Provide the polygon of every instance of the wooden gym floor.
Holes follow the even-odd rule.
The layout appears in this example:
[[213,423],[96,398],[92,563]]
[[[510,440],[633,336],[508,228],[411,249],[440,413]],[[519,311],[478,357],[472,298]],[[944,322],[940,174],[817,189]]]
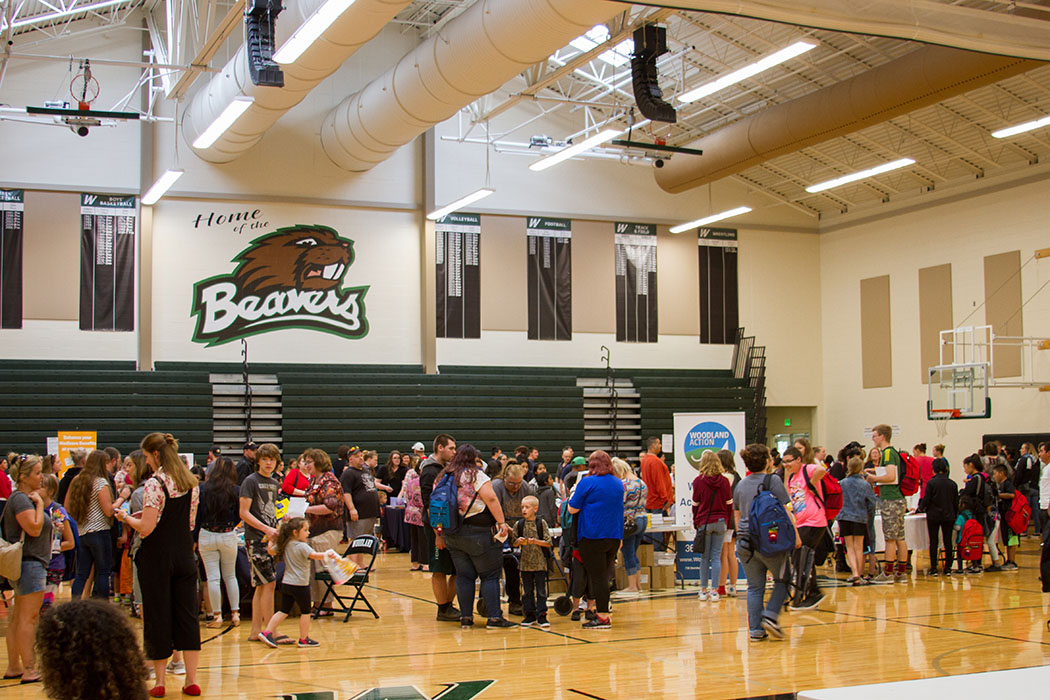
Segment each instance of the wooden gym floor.
[[[1050,635],[1047,631],[1048,605],[1038,580],[1038,540],[1027,537],[1018,556],[1019,572],[931,578],[912,573],[908,585],[826,588],[827,597],[815,611],[785,612],[781,619],[786,640],[749,643],[744,621],[746,616],[744,596],[715,603],[698,602],[694,591],[656,594],[650,598],[614,603],[613,629],[590,631],[550,611],[550,629],[526,628],[487,631],[481,626],[462,631],[458,624],[436,622],[427,573],[410,573],[407,554],[382,554],[368,594],[382,618],[356,613],[346,625],[338,618],[312,622],[310,634],[323,645],[318,649],[272,648],[246,641],[247,625],[217,631],[204,629],[200,681],[206,698],[268,698],[298,695],[309,700],[363,698],[431,698],[443,692],[446,700],[465,700],[475,696],[468,685],[446,692],[447,684],[495,680],[481,695],[481,699],[686,698],[734,699],[791,694],[800,690],[844,686],[1045,665],[1050,661]],[[0,699],[44,697],[40,686],[19,686],[17,681],[0,681]],[[181,677],[168,677],[168,697],[180,697]],[[281,631],[296,635],[296,620],[287,620]],[[6,628],[6,613],[0,611],[0,629]]]

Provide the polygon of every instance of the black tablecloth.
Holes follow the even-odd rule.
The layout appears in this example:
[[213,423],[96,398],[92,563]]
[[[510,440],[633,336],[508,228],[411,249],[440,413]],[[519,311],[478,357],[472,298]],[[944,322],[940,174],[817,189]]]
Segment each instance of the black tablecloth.
[[404,521],[405,508],[401,507],[385,506],[382,521],[382,533],[389,546],[395,547],[401,552],[408,552],[410,548],[410,534],[409,527]]

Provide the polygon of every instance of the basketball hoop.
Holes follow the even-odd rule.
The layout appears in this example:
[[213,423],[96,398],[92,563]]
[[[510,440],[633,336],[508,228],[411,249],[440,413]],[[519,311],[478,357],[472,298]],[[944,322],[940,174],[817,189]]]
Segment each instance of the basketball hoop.
[[70,84],[70,94],[77,102],[80,110],[89,110],[92,104],[98,96],[100,91],[100,87],[98,81],[92,75],[90,64],[88,60],[84,60],[81,66],[82,72],[73,78]]
[[961,415],[961,409],[950,408],[948,409],[930,409],[928,419],[934,422],[938,438],[943,438],[947,436],[948,432],[948,422],[952,419],[958,419]]

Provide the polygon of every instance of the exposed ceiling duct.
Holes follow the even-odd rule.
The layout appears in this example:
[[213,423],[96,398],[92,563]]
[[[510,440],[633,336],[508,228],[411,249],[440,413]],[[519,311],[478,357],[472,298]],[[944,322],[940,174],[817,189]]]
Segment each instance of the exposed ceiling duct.
[[495,90],[530,66],[547,59],[551,53],[598,24],[623,11],[624,5],[600,0],[481,0],[399,61],[396,66],[358,92],[342,101],[323,121],[321,139],[325,152],[338,166],[351,171],[365,171],[386,159],[391,153],[473,101]]
[[1039,9],[1032,3],[1018,3],[1031,9],[1004,3],[991,4],[991,8],[967,7],[941,0],[808,0],[804,4],[793,0],[674,0],[668,4],[680,9],[728,14],[844,32],[898,38],[995,54],[1050,61],[1050,43],[1047,38],[1050,7]]
[[690,143],[689,147],[704,150],[703,158],[669,160],[665,167],[655,172],[656,181],[664,191],[679,193],[735,174],[767,160],[877,124],[948,98],[1019,74],[1046,64],[1036,61],[984,54],[936,46],[927,46],[881,66],[799,98],[755,113]]
[[[249,75],[246,46],[242,45],[222,71],[214,76],[194,97],[185,115],[183,132],[187,142],[192,143],[237,96],[251,96],[255,102],[211,147],[193,150],[203,159],[214,163],[231,162],[254,145],[283,114],[303,100],[310,90],[340,67],[359,47],[374,37],[399,12],[409,4],[411,0],[357,0],[294,63],[283,66],[285,81],[284,88],[260,87],[253,84]],[[290,12],[278,23],[279,43],[288,36],[322,4],[324,0],[301,0],[297,5],[299,22],[289,22],[297,13]]]

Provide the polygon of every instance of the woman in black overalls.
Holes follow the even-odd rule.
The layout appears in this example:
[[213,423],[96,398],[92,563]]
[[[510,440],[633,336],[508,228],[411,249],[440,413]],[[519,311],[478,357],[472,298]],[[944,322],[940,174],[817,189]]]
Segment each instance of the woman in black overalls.
[[193,547],[191,515],[196,510],[198,499],[197,481],[178,455],[177,442],[170,434],[152,433],[142,440],[141,447],[155,473],[147,482],[142,517],[129,516],[125,511],[118,511],[118,519],[139,532],[143,538],[136,559],[142,591],[144,644],[147,658],[153,661],[157,680],[150,697],[163,697],[165,693],[165,666],[174,649],[185,652],[186,682],[182,694],[197,696],[201,694],[196,678],[200,646],[200,632],[197,617],[197,573]]

